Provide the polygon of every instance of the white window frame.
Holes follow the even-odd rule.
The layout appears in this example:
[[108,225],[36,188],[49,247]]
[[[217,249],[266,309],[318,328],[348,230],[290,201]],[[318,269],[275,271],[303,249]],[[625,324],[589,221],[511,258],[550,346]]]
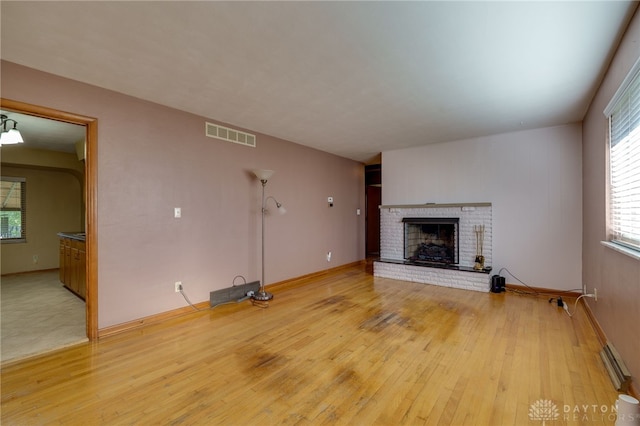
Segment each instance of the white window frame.
[[[20,188],[20,195],[21,203],[20,201],[21,225],[21,233],[20,237],[0,238],[1,244],[12,243],[22,243],[26,242],[26,223],[27,219],[26,204],[26,178],[20,177],[1,176],[0,179],[4,182],[16,182],[21,184]],[[5,211],[4,200],[0,208],[1,210]],[[5,209],[8,211],[15,210],[13,209]]]
[[[640,260],[640,188],[640,166],[640,57],[626,77],[605,109],[604,114],[608,121],[607,149],[607,230],[608,240],[602,244]],[[625,177],[624,182],[619,176]]]

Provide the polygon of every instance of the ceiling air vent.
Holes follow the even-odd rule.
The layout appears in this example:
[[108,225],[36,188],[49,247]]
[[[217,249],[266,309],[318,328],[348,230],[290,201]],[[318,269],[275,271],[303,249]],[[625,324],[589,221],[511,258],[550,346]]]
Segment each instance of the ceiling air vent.
[[206,122],[205,132],[206,136],[223,140],[256,148],[256,137],[255,135],[218,125],[212,123]]

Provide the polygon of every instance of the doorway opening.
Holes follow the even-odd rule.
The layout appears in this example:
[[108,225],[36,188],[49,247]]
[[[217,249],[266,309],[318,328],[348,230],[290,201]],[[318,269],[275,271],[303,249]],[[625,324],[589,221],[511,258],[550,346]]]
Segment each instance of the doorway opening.
[[381,203],[381,192],[382,188],[381,181],[381,164],[365,165],[365,176],[366,230],[366,239],[365,244],[367,257],[375,257],[380,255],[380,214],[379,207]]
[[86,333],[89,340],[96,340],[98,336],[98,291],[97,272],[98,268],[97,247],[97,118],[90,117],[17,101],[0,98],[0,108],[24,114],[85,126],[86,132],[86,144],[84,184],[86,238],[86,265],[85,269],[86,283],[85,311],[86,321]]

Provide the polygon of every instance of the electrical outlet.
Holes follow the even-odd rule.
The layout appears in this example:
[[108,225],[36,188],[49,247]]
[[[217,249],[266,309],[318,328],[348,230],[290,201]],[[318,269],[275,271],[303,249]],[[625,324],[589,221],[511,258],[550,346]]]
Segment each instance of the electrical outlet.
[[594,301],[597,302],[598,297],[597,288],[594,288]]
[[328,252],[327,253],[327,262],[330,262],[331,260],[332,252],[330,251]]
[[33,255],[33,258],[32,259],[34,264],[37,264],[39,260],[39,256],[37,255]]
[[180,281],[176,281],[174,285],[175,285],[175,292],[180,292],[182,289],[182,282]]

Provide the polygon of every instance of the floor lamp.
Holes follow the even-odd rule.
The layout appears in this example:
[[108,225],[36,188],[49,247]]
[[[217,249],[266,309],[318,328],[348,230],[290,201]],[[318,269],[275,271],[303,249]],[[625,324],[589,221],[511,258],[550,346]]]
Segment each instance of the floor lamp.
[[261,229],[262,235],[261,239],[262,273],[259,292],[253,294],[252,299],[257,301],[264,302],[273,299],[273,294],[266,292],[264,287],[265,283],[265,223],[266,203],[270,198],[274,201],[278,210],[283,215],[286,211],[282,205],[274,197],[270,196],[265,199],[265,187],[271,176],[276,172],[272,170],[256,169],[252,171],[262,184],[262,196],[261,219]]

